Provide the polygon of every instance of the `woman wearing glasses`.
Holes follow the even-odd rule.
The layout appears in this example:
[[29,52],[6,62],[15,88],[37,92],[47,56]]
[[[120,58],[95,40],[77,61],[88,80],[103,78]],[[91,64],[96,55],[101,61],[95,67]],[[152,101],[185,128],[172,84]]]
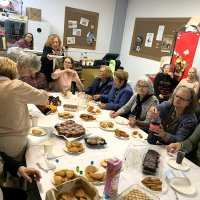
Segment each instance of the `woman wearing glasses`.
[[71,85],[72,81],[76,82],[76,86],[80,92],[81,91],[82,91],[84,87],[76,71],[74,70],[73,69],[74,64],[74,60],[70,57],[69,56],[64,58],[63,67],[65,69],[58,69],[54,72],[51,75],[52,79],[56,80],[54,86],[53,90],[57,92],[63,92],[68,91],[71,89]]
[[[157,98],[153,95],[154,91],[153,86],[151,80],[147,77],[143,77],[139,78],[135,86],[135,90],[136,92],[126,104],[116,112],[112,111],[110,114],[110,116],[115,118],[116,117],[120,115],[129,118],[129,125],[133,128],[136,124],[137,125],[144,130],[148,131],[149,122],[150,121],[146,120],[147,112],[150,108],[151,106],[155,106],[159,103],[158,102]],[[129,115],[136,116],[133,118],[129,117]]]
[[34,43],[33,34],[31,33],[26,33],[23,38],[16,42],[15,45],[15,46],[25,49],[29,49],[33,50]]
[[161,120],[160,126],[156,126],[153,130],[154,134],[148,134],[148,142],[151,144],[155,144],[158,142],[165,144],[168,144],[182,141],[188,138],[192,133],[196,127],[197,123],[197,120],[194,113],[197,106],[197,98],[194,90],[185,86],[180,86],[175,89],[171,99],[160,104],[156,107],[151,107],[148,114],[151,120],[159,116]]

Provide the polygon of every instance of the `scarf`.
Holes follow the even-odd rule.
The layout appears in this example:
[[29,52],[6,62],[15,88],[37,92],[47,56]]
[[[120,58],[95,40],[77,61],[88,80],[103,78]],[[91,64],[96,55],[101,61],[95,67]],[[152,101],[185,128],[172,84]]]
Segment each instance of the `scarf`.
[[138,93],[136,101],[136,105],[134,109],[131,113],[132,114],[136,116],[136,120],[137,119],[140,117],[142,110],[142,104],[152,96],[153,96],[153,94],[149,95],[146,95],[140,102],[140,96]]
[[186,80],[188,83],[193,83],[197,81],[196,78],[190,79],[187,77]]

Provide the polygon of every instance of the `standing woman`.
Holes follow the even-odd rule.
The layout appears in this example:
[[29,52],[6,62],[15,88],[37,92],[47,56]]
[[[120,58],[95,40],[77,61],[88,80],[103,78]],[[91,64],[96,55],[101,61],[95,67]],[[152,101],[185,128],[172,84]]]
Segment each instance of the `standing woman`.
[[25,49],[29,49],[33,50],[34,45],[34,41],[33,34],[31,33],[26,33],[23,38],[16,42],[15,45],[15,46]]
[[147,131],[149,126],[149,122],[147,119],[147,113],[151,106],[155,106],[159,103],[157,99],[154,95],[154,91],[153,86],[151,80],[147,77],[143,77],[139,78],[136,84],[135,89],[136,92],[126,104],[116,112],[114,111],[110,112],[110,116],[114,118],[120,115],[124,115],[128,118],[130,114],[135,116],[135,119],[131,118],[129,118],[129,125],[134,128],[136,124],[137,125],[144,130]]
[[45,74],[47,81],[49,85],[49,89],[52,89],[53,85],[52,84],[53,80],[51,76],[51,74],[55,71],[56,65],[56,58],[52,58],[50,55],[54,54],[55,55],[60,55],[61,51],[61,41],[58,35],[54,34],[50,34],[52,35],[49,35],[47,40],[43,49],[43,53],[41,59],[41,72]]
[[154,85],[155,94],[158,99],[160,103],[169,99],[173,91],[177,84],[177,82],[174,78],[173,80],[173,75],[171,71],[171,68],[169,64],[164,64],[162,70],[162,72],[158,74],[155,78]]
[[71,88],[71,83],[72,81],[76,82],[76,85],[79,91],[82,91],[84,87],[76,71],[74,70],[73,69],[74,64],[74,60],[70,57],[69,56],[64,58],[63,67],[64,68],[63,70],[59,69],[55,69],[57,70],[51,74],[52,79],[56,79],[54,86],[54,91],[58,92],[69,91]]
[[8,58],[0,57],[0,103],[1,107],[0,112],[0,151],[3,151],[12,157],[19,161],[21,161],[24,155],[26,149],[27,141],[27,136],[29,132],[30,128],[30,118],[27,105],[28,104],[44,105],[47,102],[48,98],[46,91],[37,89],[21,81],[16,79],[18,75],[18,71],[21,71],[21,69],[17,69],[16,65],[13,61]]

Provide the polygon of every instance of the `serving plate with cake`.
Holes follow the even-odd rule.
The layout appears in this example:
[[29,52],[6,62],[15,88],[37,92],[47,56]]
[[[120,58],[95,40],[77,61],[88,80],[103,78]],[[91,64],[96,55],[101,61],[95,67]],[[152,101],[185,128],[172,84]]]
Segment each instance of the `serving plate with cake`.
[[83,137],[87,134],[88,134],[87,128],[86,130],[82,125],[78,124],[73,120],[68,120],[62,123],[58,123],[54,126],[54,130],[53,133],[58,136],[63,138],[69,141],[72,141],[79,138]]

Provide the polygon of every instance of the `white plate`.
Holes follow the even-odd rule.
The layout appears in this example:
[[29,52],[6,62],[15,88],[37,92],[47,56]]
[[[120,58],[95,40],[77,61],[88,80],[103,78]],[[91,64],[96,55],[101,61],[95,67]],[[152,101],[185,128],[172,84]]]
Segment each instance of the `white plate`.
[[98,113],[94,112],[96,113],[89,112],[87,111],[88,114],[93,115],[101,115],[102,113],[103,112]]
[[82,148],[84,149],[80,152],[72,152],[68,151],[67,147],[64,147],[64,151],[71,154],[80,154],[84,152],[85,150],[85,148]]
[[[115,131],[117,128],[116,124],[112,121],[107,120],[109,121],[104,121],[99,122],[99,127],[104,130],[107,131]],[[114,123],[113,127],[111,128],[107,127],[109,128],[104,128],[100,126],[100,123],[102,122],[110,122]]]
[[174,177],[170,180],[170,184],[173,189],[182,194],[187,195],[194,195],[196,192],[196,187],[189,181],[190,180],[185,178],[179,177]]
[[119,139],[124,140],[129,140],[130,135],[128,138],[122,137],[117,136],[114,132],[114,136]]
[[63,58],[65,56],[54,55],[48,54],[48,57],[53,58]]
[[129,120],[123,117],[119,116],[114,119],[116,123],[124,125],[128,125]]
[[98,102],[96,101],[90,101],[88,104],[92,106],[97,106]]
[[69,138],[63,135],[59,135],[56,129],[54,129],[53,132],[56,136],[61,137],[65,139],[70,142],[71,141],[75,141],[73,140],[79,139],[83,137],[90,135],[89,134],[88,130],[86,128],[86,133],[83,135],[79,137],[73,137],[75,138],[69,137]]
[[[140,185],[146,189],[147,190],[152,191],[150,192],[161,193],[166,193],[168,189],[168,186],[165,180],[155,176],[146,176],[142,178],[140,182]],[[156,191],[152,190],[147,187],[141,182],[145,177],[159,178],[162,182],[162,191]]]
[[[29,134],[35,136],[39,137],[47,134],[48,133],[46,129],[41,127],[32,127],[29,132]],[[32,132],[33,128],[34,130],[38,130],[42,132],[41,134],[37,135],[33,134]]]
[[143,141],[147,139],[148,135],[149,134],[143,133],[141,133],[140,131],[136,131],[142,135],[142,137],[143,138],[139,137],[138,133],[137,135],[133,135],[134,130],[133,132],[132,130],[131,135],[131,136],[137,140]]
[[182,170],[182,171],[186,171],[190,169],[190,167],[187,162],[186,162],[183,160],[182,164],[177,164],[176,161],[176,157],[173,157],[169,158],[168,162],[167,160],[168,165],[175,169]]

